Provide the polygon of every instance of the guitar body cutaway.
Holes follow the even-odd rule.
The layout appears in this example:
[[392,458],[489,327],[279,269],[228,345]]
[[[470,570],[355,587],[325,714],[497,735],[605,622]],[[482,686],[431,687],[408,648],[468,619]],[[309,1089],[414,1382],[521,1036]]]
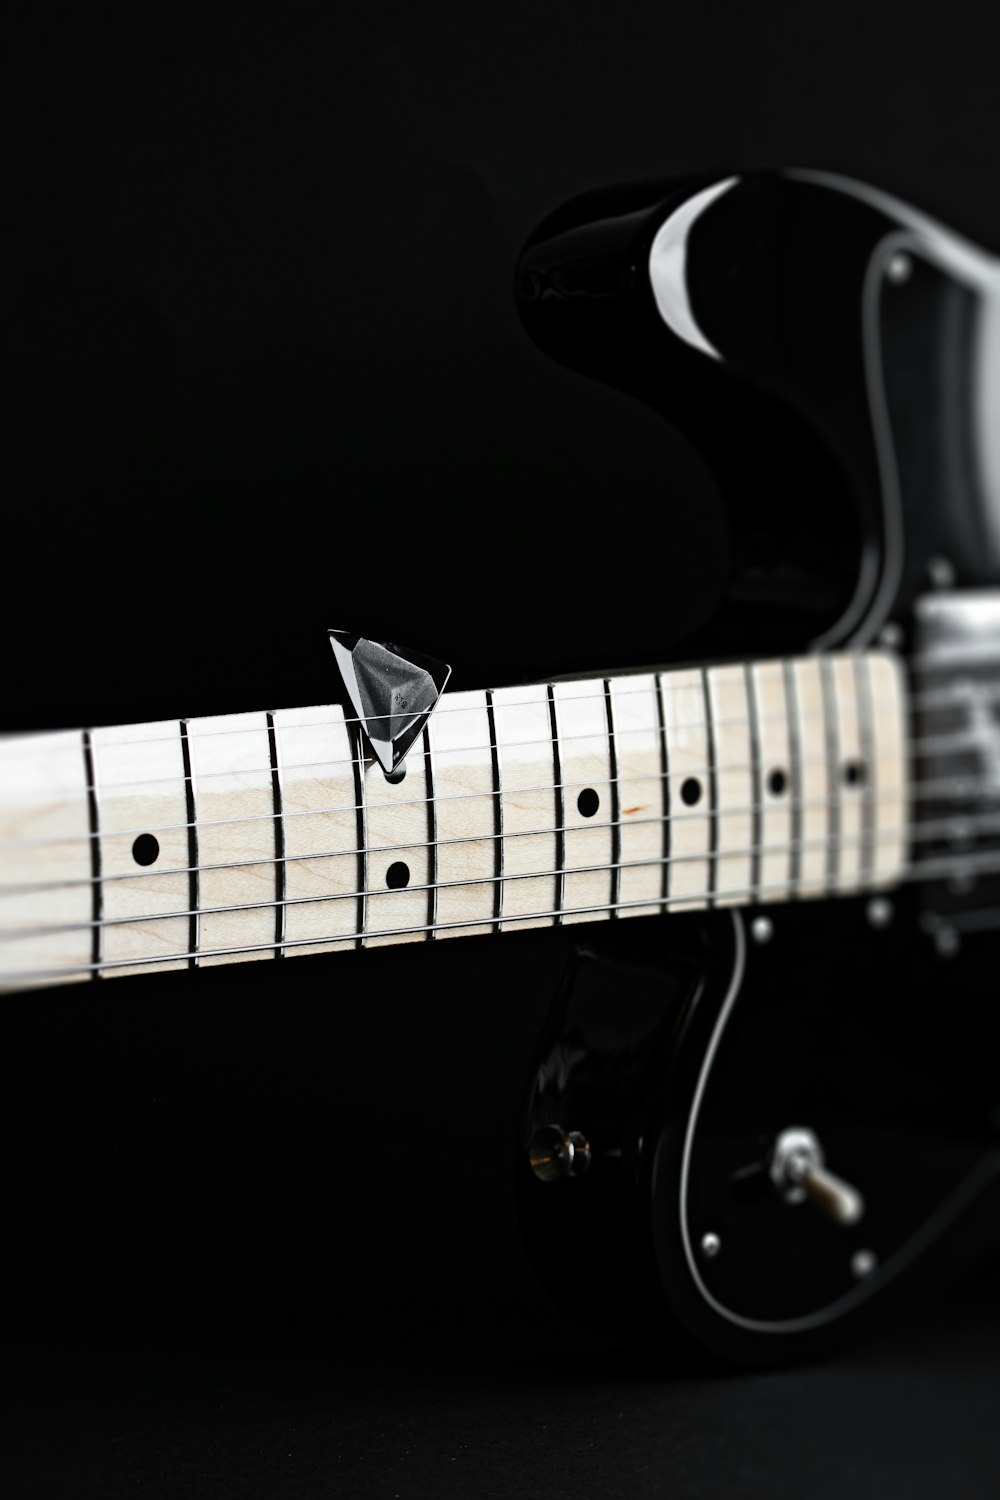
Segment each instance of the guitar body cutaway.
[[[962,882],[925,880],[885,898],[763,905],[752,918],[725,911],[667,916],[628,934],[614,925],[580,944],[530,1089],[521,1151],[553,1125],[588,1141],[588,1166],[554,1182],[521,1170],[521,1213],[533,1261],[548,1289],[573,1313],[619,1331],[663,1337],[659,1292],[670,1320],[719,1357],[759,1363],[813,1353],[934,1272],[997,1239],[1000,1123],[993,1069],[999,1023],[982,953],[1000,924],[998,880],[989,877]],[[917,728],[946,661],[927,596],[943,599],[971,641],[974,607],[1000,580],[1000,273],[997,260],[881,192],[818,172],[717,173],[684,183],[637,185],[572,201],[538,228],[521,256],[515,285],[524,325],[542,349],[577,372],[609,383],[654,406],[695,445],[725,498],[733,526],[725,604],[706,632],[684,648],[689,659],[868,646],[881,638],[913,652]],[[913,799],[937,781],[916,737]],[[988,710],[969,770],[995,749]],[[962,812],[982,820],[982,793]]]

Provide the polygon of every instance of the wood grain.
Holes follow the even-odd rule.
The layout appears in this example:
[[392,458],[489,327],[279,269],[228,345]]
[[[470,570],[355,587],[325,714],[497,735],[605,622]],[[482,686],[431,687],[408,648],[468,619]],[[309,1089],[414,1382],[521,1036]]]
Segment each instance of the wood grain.
[[[445,695],[405,762],[402,776],[388,778],[366,752],[356,725],[335,705],[47,735],[0,741],[0,982],[5,986],[279,956],[706,907],[851,892],[893,884],[904,872],[908,831],[907,704],[901,663],[889,653],[875,652],[596,678]],[[135,840],[143,833],[156,839],[153,863],[138,864]]]

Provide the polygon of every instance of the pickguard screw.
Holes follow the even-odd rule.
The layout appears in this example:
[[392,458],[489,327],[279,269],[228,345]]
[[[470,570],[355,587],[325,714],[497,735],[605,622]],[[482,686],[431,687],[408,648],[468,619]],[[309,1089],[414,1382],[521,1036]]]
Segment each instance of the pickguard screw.
[[852,1273],[857,1279],[861,1280],[867,1277],[876,1269],[878,1262],[875,1252],[870,1249],[859,1249],[852,1255],[850,1264]]
[[715,1232],[707,1232],[702,1237],[700,1244],[702,1254],[708,1259],[714,1259],[719,1253],[721,1249],[721,1239]]
[[754,941],[758,944],[762,945],[771,941],[774,933],[773,923],[768,916],[757,916],[751,924],[751,934]]
[[891,924],[893,917],[893,905],[887,898],[881,897],[871,898],[867,904],[866,914],[869,925],[876,929],[884,929]]
[[892,285],[902,285],[909,281],[913,270],[913,263],[910,256],[902,252],[896,252],[890,258],[886,266],[886,278]]
[[934,936],[935,947],[938,955],[942,958],[949,959],[957,955],[961,946],[961,939],[957,929],[947,925],[941,925],[936,930]]
[[879,635],[879,642],[884,648],[893,650],[901,648],[904,642],[904,633],[902,628],[897,622],[888,622],[882,629]]
[[956,570],[951,560],[943,556],[934,556],[927,563],[927,576],[931,587],[937,590],[947,590],[954,587],[956,580]]

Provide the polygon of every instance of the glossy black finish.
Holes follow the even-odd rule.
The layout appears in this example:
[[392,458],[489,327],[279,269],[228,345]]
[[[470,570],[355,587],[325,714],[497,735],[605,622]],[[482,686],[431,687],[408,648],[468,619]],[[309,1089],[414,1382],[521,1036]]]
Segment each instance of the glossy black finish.
[[[543,1036],[518,1143],[517,1183],[520,1213],[535,1271],[548,1293],[577,1317],[613,1334],[639,1334],[663,1327],[663,1305],[649,1235],[643,1188],[643,1152],[651,1146],[654,1108],[681,1021],[703,989],[706,960],[703,925],[697,917],[680,916],[652,922],[593,927],[576,939]],[[592,1150],[591,1162],[584,1179],[541,1183],[527,1165],[528,1146],[541,1126],[553,1124],[584,1131]]]
[[[749,943],[740,914],[713,913],[658,922],[640,960],[621,934],[582,949],[533,1084],[524,1130],[552,1120],[591,1137],[595,1160],[586,1180],[545,1186],[522,1177],[521,1206],[530,1246],[546,1286],[579,1314],[663,1337],[649,1291],[658,1285],[676,1325],[718,1356],[746,1362],[789,1359],[825,1346],[894,1300],[941,1259],[982,1248],[996,1219],[1000,1099],[994,1077],[998,1025],[986,956],[996,889],[981,881],[970,949],[956,964],[934,941],[943,910],[949,922],[971,899],[937,886],[916,889],[892,896],[890,927],[872,925],[864,900],[776,906],[770,944]],[[716,174],[679,183],[638,185],[573,201],[540,226],[519,260],[516,295],[527,331],[557,360],[651,403],[693,442],[721,488],[734,522],[725,604],[694,650],[742,658],[872,641],[889,618],[898,623],[903,647],[917,643],[916,609],[932,578],[956,587],[987,586],[1000,579],[1000,520],[987,495],[996,442],[984,413],[995,407],[996,264],[904,206],[849,181],[806,174]],[[867,1208],[849,1230],[781,1197],[768,1175],[775,1137],[795,1125],[816,1131],[831,1169],[861,1189]],[[941,777],[947,768],[917,759],[916,778]],[[911,733],[941,732],[921,714]]]
[[[980,352],[985,330],[987,258],[974,252],[968,272],[946,231],[940,241],[902,206],[845,180],[776,173],[715,174],[680,183],[642,185],[574,200],[539,226],[517,265],[516,294],[526,329],[556,359],[653,404],[694,443],[731,507],[735,529],[725,607],[707,641],[722,650],[782,650],[873,635],[888,612],[905,613],[926,583],[927,558],[944,550],[964,584],[989,583],[1000,574],[1000,525],[984,503],[981,466],[971,414],[984,396]],[[650,256],[659,232],[703,193],[711,198],[682,234],[664,277],[696,341],[665,321],[651,277]]]
[[[776,935],[765,947],[752,946],[734,1007],[721,1030],[710,1068],[704,1062],[720,1020],[717,989],[691,1011],[661,1096],[662,1124],[647,1183],[657,1255],[676,1315],[695,1337],[731,1359],[778,1361],[820,1349],[848,1334],[933,1271],[937,1259],[978,1253],[1000,1243],[1000,1118],[993,1066],[1000,1023],[979,954],[967,952],[955,968],[914,938],[919,906],[913,891],[899,897],[893,925],[873,935],[862,902],[847,902],[833,914],[809,905],[772,909]],[[845,1229],[803,1204],[787,1205],[766,1173],[776,1135],[795,1124],[815,1130],[830,1166],[862,1191],[866,1209],[860,1223]],[[705,1088],[694,1130],[685,1109],[703,1075]],[[700,1250],[704,1233],[718,1234],[723,1249],[711,1259]],[[690,1172],[683,1200],[680,1170],[690,1134]],[[948,1030],[932,1022],[947,993]],[[858,1253],[874,1256],[874,1269],[859,1275]],[[983,1216],[974,1233],[967,1222],[977,1213]],[[966,1218],[965,1235],[949,1235]],[[872,987],[859,990],[861,971]],[[682,1243],[685,1218],[691,1245]]]
[[[606,935],[597,930],[580,941],[552,1015],[528,1101],[520,1145],[519,1206],[535,1268],[547,1291],[575,1316],[609,1330],[659,1342],[677,1337],[677,1326],[715,1354],[742,1362],[778,1362],[826,1347],[956,1260],[1000,1244],[1000,1099],[994,1063],[1000,1043],[1000,1016],[975,943],[956,966],[934,957],[928,942],[914,942],[918,898],[908,892],[891,927],[873,936],[861,901],[771,908],[776,937],[751,951],[736,1003],[722,1034],[701,1105],[686,1204],[701,1289],[694,1281],[680,1230],[681,1167],[692,1102],[733,971],[732,916],[677,916]],[[768,1178],[769,1153],[780,1130],[806,1124],[820,1136],[829,1165],[861,1189],[867,1209],[859,1225],[844,1229],[806,1206],[786,1204]],[[539,1123],[583,1130],[594,1154],[584,1179],[540,1184],[527,1167],[526,1144]],[[874,1252],[876,1269],[859,1279],[851,1261],[858,1251]],[[948,1030],[914,1021],[932,1015],[947,993]],[[718,1235],[722,1250],[709,1259],[698,1250],[705,1233]],[[663,1291],[676,1328],[664,1316]],[[860,968],[871,984],[859,989]]]

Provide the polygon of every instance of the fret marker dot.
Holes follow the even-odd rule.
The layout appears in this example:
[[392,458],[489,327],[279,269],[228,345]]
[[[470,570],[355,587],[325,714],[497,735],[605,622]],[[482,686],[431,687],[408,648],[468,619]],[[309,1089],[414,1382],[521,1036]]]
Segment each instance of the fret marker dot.
[[859,761],[849,761],[844,765],[843,772],[844,781],[849,786],[858,786],[864,783],[865,777],[865,766]]
[[146,833],[138,836],[133,843],[132,850],[133,857],[136,863],[142,866],[149,866],[155,862],[159,854],[159,844],[156,838],[151,834]]
[[386,883],[389,889],[397,890],[404,888],[408,885],[410,874],[408,866],[403,861],[395,861],[388,869],[386,876]]
[[787,787],[787,777],[785,771],[779,768],[775,768],[770,772],[767,783],[769,792],[774,796],[779,796],[783,795]]
[[585,788],[580,793],[577,799],[577,808],[582,817],[593,817],[598,810],[600,803],[598,793],[592,788]]
[[702,793],[702,786],[698,779],[689,776],[681,785],[681,799],[687,806],[694,806],[700,801]]

